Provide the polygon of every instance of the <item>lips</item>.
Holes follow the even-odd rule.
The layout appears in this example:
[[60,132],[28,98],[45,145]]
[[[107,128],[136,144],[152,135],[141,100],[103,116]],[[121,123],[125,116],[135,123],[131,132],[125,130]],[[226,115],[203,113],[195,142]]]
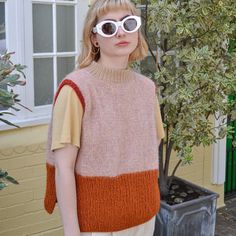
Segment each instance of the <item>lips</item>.
[[118,46],[126,46],[130,43],[126,41],[121,41],[116,44]]

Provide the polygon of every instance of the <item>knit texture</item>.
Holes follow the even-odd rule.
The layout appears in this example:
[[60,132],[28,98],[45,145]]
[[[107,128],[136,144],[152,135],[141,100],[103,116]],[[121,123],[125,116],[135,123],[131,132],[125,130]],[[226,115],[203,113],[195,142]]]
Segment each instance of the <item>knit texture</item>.
[[85,177],[77,175],[76,179],[79,203],[78,208],[78,215],[79,219],[85,218],[88,220],[80,222],[80,231],[89,231],[94,232],[94,228],[98,232],[115,231],[119,231],[134,226],[134,222],[141,224],[151,219],[159,209],[159,190],[156,182],[157,178],[157,171],[148,171],[121,175],[115,178],[101,177]]
[[[71,86],[76,92],[84,110],[81,131],[81,142],[75,166],[78,216],[81,232],[109,232],[118,231],[144,223],[153,217],[158,211],[160,204],[160,197],[157,180],[158,170],[158,139],[156,131],[155,112],[156,97],[155,92],[155,84],[149,79],[130,70],[109,69],[94,62],[89,66],[71,73],[60,84],[55,100],[62,87],[66,84]],[[50,147],[51,131],[53,124],[49,125],[47,167],[47,185],[45,199],[45,208],[51,214],[56,203],[55,190],[55,179],[54,154]]]
[[51,214],[53,211],[55,207],[55,205],[57,201],[56,196],[55,179],[55,167],[47,163],[46,162],[47,177],[46,190],[44,202],[44,206],[47,211]]

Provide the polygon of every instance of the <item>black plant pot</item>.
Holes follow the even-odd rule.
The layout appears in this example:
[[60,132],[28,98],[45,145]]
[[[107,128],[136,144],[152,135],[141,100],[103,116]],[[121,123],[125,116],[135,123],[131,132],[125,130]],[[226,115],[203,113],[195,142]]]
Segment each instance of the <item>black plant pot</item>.
[[196,189],[205,194],[199,198],[178,204],[174,205],[170,205],[163,201],[161,201],[161,205],[160,210],[156,218],[154,236],[214,236],[215,232],[216,210],[218,194],[206,189],[179,178],[177,177],[173,177],[178,181],[182,182],[192,188]]

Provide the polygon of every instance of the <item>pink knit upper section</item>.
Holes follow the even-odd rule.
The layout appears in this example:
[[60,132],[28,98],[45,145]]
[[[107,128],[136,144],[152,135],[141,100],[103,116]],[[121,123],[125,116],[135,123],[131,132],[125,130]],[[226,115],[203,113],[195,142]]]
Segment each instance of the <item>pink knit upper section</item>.
[[[147,170],[158,169],[158,147],[155,117],[155,104],[156,100],[155,93],[155,84],[148,78],[129,70],[122,70],[110,69],[102,67],[94,61],[90,66],[75,71],[66,76],[66,81],[70,80],[76,84],[84,99],[85,107],[82,124],[81,143],[76,162],[76,173],[85,176],[117,176],[121,174],[138,172]],[[53,153],[49,149],[48,163],[54,164]],[[49,137],[51,132],[49,129]]]

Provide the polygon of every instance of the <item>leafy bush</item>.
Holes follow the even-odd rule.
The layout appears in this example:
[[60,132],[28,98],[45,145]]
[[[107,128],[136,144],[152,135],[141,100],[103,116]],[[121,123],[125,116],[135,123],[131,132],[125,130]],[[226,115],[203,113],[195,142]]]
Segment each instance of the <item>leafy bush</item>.
[[[236,95],[236,69],[235,71],[236,59],[235,43],[236,35],[236,0],[180,0],[176,1],[172,0],[144,0],[140,2],[145,5],[143,12],[143,18],[145,22],[145,26],[144,30],[149,46],[150,55],[148,63],[154,65],[147,67],[145,72],[151,76],[157,85],[158,91],[157,91],[161,107],[162,118],[165,125],[166,135],[165,139],[160,146],[160,164],[159,168],[160,174],[159,182],[162,196],[168,193],[170,184],[177,169],[180,164],[190,164],[193,159],[192,150],[194,146],[205,146],[213,144],[223,137],[227,134],[231,135],[233,131],[233,127],[227,126],[227,119],[235,119],[236,101],[226,99],[231,95]],[[171,175],[169,172],[169,164],[172,150],[176,151],[179,161]],[[220,125],[216,128],[212,117],[220,121]],[[140,1],[133,1],[139,4]]]
[[[12,88],[9,92],[7,87],[11,87],[11,88],[17,85],[21,85],[21,86],[25,85],[25,80],[21,80],[22,75],[25,79],[25,73],[24,75],[23,71],[26,67],[26,66],[18,64],[13,64],[11,60],[10,61],[11,55],[14,53],[7,53],[7,52],[2,55],[0,55],[0,121],[12,126],[19,127],[11,122],[4,118],[3,119],[4,115],[15,115],[11,112],[7,110],[10,108],[16,111],[19,111],[19,108],[15,107],[15,105],[18,105],[23,107],[29,110],[29,109],[24,106],[20,103],[20,99],[18,98],[18,94],[14,93],[13,89]],[[10,182],[14,184],[19,184],[13,177],[9,176],[7,172],[1,169],[0,170],[0,190],[1,190],[7,186],[7,182]]]
[[12,87],[11,88],[17,85],[21,85],[22,86],[26,84],[25,80],[21,80],[22,75],[25,79],[25,75],[23,71],[26,67],[26,66],[18,64],[13,64],[10,58],[13,53],[6,53],[2,55],[0,55],[0,121],[12,126],[18,127],[20,127],[3,118],[4,115],[15,115],[11,112],[7,110],[10,108],[16,111],[20,110],[14,105],[18,105],[25,108],[29,110],[29,109],[24,106],[20,103],[19,95],[14,93],[13,88],[9,91],[6,86]]

